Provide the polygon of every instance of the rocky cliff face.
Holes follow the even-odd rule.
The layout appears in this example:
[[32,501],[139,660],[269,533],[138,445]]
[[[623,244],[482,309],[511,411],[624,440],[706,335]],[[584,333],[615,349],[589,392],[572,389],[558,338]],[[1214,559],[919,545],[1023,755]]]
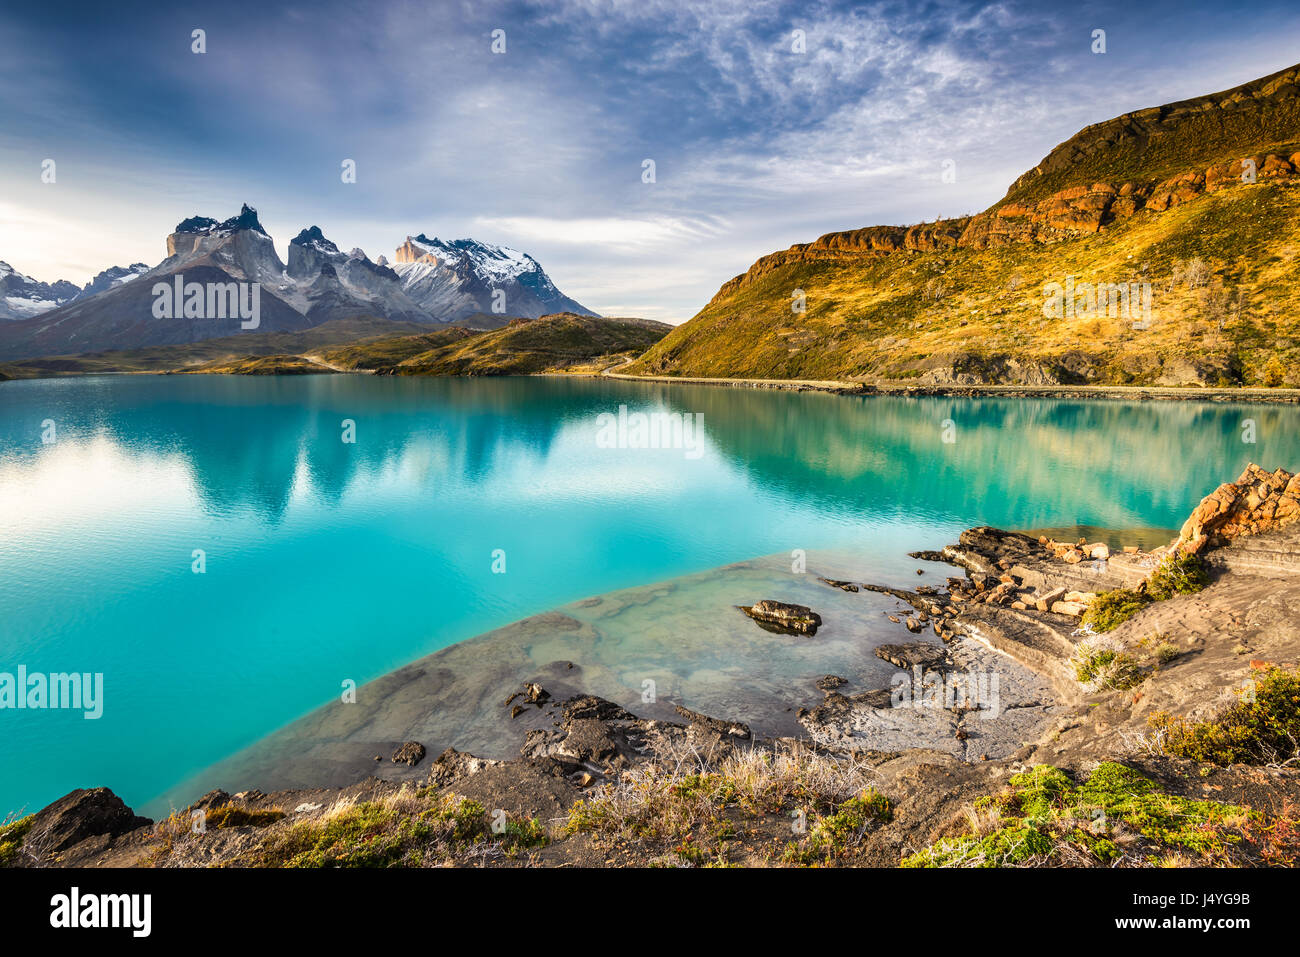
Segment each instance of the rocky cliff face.
[[1243,176],[1253,169],[1254,182],[1300,179],[1300,151],[1287,156],[1264,152],[1178,174],[1158,182],[1113,184],[1102,182],[1066,188],[1035,203],[1008,202],[974,216],[909,226],[875,226],[823,235],[815,241],[762,257],[745,273],[724,283],[715,299],[721,298],[789,263],[842,259],[847,255],[887,254],[907,251],[930,252],[956,248],[990,249],[1021,243],[1049,243],[1095,234],[1111,223],[1122,221],[1144,210],[1158,214],[1207,194],[1244,184]]

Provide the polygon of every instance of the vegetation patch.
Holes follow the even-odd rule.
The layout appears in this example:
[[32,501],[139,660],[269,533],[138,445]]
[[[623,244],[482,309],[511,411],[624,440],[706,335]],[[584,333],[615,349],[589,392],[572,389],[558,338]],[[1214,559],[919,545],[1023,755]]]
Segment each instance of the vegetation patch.
[[1203,590],[1209,583],[1208,569],[1203,559],[1196,554],[1174,554],[1165,558],[1150,575],[1146,585],[1146,591],[1149,596],[1157,600],[1166,600],[1178,594],[1192,594]]
[[1146,676],[1139,666],[1137,660],[1116,641],[1106,636],[1098,636],[1080,642],[1071,661],[1077,680],[1090,692],[1105,690],[1122,690],[1140,683]]
[[902,861],[904,867],[1092,866],[1146,866],[1174,861],[1208,865],[1240,864],[1251,860],[1250,848],[1258,849],[1249,836],[1261,816],[1236,805],[1190,799],[1161,792],[1153,781],[1132,768],[1113,762],[1104,762],[1078,787],[1062,770],[1044,764],[1012,777],[1005,791],[977,802],[972,810],[970,833],[943,839]]
[[1082,617],[1081,623],[1092,631],[1100,633],[1111,631],[1140,611],[1151,602],[1151,598],[1142,592],[1125,589],[1115,589],[1098,595],[1089,606]]
[[566,826],[567,833],[588,833],[602,840],[659,843],[669,850],[671,863],[716,866],[732,863],[735,856],[743,852],[737,830],[760,831],[777,838],[803,831],[795,843],[773,845],[780,862],[795,864],[832,863],[863,849],[865,835],[892,816],[890,801],[869,787],[870,770],[851,758],[839,758],[808,751],[771,751],[763,749],[736,749],[717,761],[685,744],[679,754],[665,737],[658,744],[659,760],[624,772],[619,782],[603,785],[571,808]]
[[31,827],[33,819],[32,814],[22,818],[10,821],[0,826],[0,867],[12,867],[17,863],[25,838]]
[[1210,719],[1192,721],[1160,711],[1148,718],[1160,750],[1171,755],[1222,766],[1237,764],[1280,764],[1296,761],[1300,753],[1300,674],[1296,670],[1272,667],[1257,680],[1236,692],[1237,700]]
[[472,856],[507,856],[546,844],[549,839],[539,821],[507,821],[503,829],[494,830],[484,806],[450,793],[435,797],[422,790],[413,794],[405,791],[378,801],[339,804],[318,818],[298,823],[269,835],[253,851],[235,863],[244,866],[292,867],[381,867],[430,865]]

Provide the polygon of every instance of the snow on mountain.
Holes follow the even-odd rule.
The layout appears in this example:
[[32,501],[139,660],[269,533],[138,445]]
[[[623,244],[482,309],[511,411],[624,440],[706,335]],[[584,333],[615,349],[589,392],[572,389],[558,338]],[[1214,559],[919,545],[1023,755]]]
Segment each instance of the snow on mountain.
[[244,204],[238,214],[224,220],[198,215],[182,220],[166,240],[167,258],[153,268],[143,263],[107,268],[81,289],[69,282],[41,283],[0,262],[0,318],[14,321],[0,324],[0,358],[16,358],[188,342],[241,331],[233,317],[158,321],[152,314],[154,280],[218,283],[243,282],[260,284],[263,332],[307,328],[334,319],[371,316],[412,323],[447,323],[480,315],[531,318],[562,311],[596,315],[560,292],[533,256],[510,247],[468,239],[446,241],[420,234],[406,239],[390,265],[384,256],[372,262],[360,247],[345,253],[315,225],[302,230],[289,244],[288,264],[281,261],[254,208]]
[[560,292],[540,265],[532,256],[510,247],[469,239],[445,241],[422,234],[407,239],[396,251],[393,268],[402,278],[403,287],[410,297],[435,316],[451,322],[477,313],[496,313],[529,318],[564,311],[585,315],[596,315]]
[[24,319],[39,315],[75,298],[81,292],[74,284],[61,280],[51,284],[44,283],[19,272],[7,263],[0,261],[0,319]]

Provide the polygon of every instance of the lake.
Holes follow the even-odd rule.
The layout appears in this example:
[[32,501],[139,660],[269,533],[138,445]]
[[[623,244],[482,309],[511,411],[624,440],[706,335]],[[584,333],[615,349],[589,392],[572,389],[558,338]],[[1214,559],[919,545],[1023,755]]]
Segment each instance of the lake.
[[[576,599],[688,576],[762,556],[827,556],[860,579],[916,583],[911,550],[940,547],[978,523],[1029,529],[1092,526],[1161,538],[1208,492],[1254,460],[1268,468],[1300,464],[1300,408],[1222,403],[863,397],[573,378],[444,379],[369,377],[100,376],[0,383],[0,672],[103,674],[103,716],[89,721],[80,710],[0,709],[0,813],[36,809],[76,787],[107,786],[137,807],[339,695],[344,682],[364,683],[431,652]],[[690,415],[687,447],[649,449],[605,433],[622,412]]]

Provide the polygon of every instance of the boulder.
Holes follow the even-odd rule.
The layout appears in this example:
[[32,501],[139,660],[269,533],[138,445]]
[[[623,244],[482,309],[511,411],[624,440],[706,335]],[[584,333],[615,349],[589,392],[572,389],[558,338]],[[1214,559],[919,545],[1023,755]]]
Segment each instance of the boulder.
[[55,853],[66,850],[91,837],[115,837],[153,824],[150,819],[138,816],[117,796],[110,789],[101,787],[90,789],[77,789],[38,812],[32,820],[27,842],[47,853]]
[[394,753],[391,759],[393,763],[405,764],[412,767],[418,765],[424,758],[426,754],[426,749],[420,742],[408,741],[401,745]]
[[741,606],[741,610],[751,618],[769,630],[787,633],[814,635],[822,623],[821,617],[806,606],[771,600],[762,600],[751,606]]

